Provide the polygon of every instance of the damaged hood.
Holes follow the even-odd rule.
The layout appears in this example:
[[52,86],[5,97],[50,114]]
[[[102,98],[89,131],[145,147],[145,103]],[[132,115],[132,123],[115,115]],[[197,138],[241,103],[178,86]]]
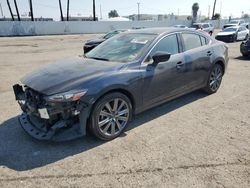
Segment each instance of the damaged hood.
[[50,95],[68,91],[72,89],[77,89],[78,86],[84,87],[85,85],[90,84],[90,80],[101,78],[105,72],[110,72],[121,69],[124,65],[123,63],[102,61],[98,60],[81,58],[76,58],[76,59],[61,61],[47,66],[43,68],[30,73],[20,80],[25,85],[37,91],[46,95]]

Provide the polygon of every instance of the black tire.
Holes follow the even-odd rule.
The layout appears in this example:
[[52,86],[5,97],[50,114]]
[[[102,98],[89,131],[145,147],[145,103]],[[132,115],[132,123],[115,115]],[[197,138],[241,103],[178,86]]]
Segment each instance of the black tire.
[[247,40],[249,36],[248,34],[247,34],[244,40]]
[[[110,93],[100,98],[96,103],[93,108],[90,118],[90,123],[89,127],[92,134],[96,137],[102,140],[108,141],[113,139],[119,136],[124,130],[131,119],[132,117],[132,105],[130,100],[127,96],[123,94],[118,92],[113,92],[115,93]],[[118,114],[122,114],[120,112],[126,113],[121,115]],[[121,108],[120,110],[119,112],[119,108]]]
[[224,72],[222,66],[219,64],[215,64],[212,68],[209,74],[209,77],[208,78],[206,87],[204,89],[205,92],[209,94],[212,94],[217,92],[221,84],[222,79]]
[[243,53],[241,54],[245,57],[248,57],[250,54]]
[[236,33],[233,37],[232,42],[237,42],[237,35]]

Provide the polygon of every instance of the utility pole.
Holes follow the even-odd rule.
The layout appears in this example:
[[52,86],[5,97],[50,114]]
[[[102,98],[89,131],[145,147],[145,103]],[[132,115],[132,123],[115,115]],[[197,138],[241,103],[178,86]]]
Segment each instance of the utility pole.
[[13,13],[10,5],[9,0],[6,0],[7,2],[8,7],[12,18],[12,21],[15,21]]
[[102,8],[100,4],[100,20],[102,20]]
[[4,17],[3,11],[1,3],[0,4],[0,8],[2,17]]
[[210,19],[210,5],[208,5],[208,19]]
[[93,0],[93,21],[96,21],[96,15],[95,4],[95,0]]
[[69,21],[69,0],[67,0],[67,21]]
[[31,21],[34,21],[33,10],[32,0],[29,0],[30,8]]
[[16,1],[17,0],[14,0],[15,7],[18,19],[18,21],[21,21],[18,8]]
[[215,12],[216,2],[218,0],[214,0],[214,5],[213,10],[212,19],[214,19]]
[[61,21],[64,21],[62,9],[61,0],[59,0],[59,5],[60,13]]
[[137,2],[138,8],[138,22],[140,19],[140,4],[141,3]]

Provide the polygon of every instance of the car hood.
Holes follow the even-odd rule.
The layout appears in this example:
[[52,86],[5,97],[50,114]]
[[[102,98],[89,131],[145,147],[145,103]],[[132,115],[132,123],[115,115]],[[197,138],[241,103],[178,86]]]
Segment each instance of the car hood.
[[88,45],[95,44],[99,44],[105,41],[105,39],[103,38],[98,38],[100,39],[95,39],[87,41],[85,44],[86,45],[87,44]]
[[45,67],[30,73],[20,80],[25,85],[37,91],[46,95],[50,95],[54,94],[68,91],[74,89],[79,89],[76,87],[83,87],[89,84],[90,80],[96,79],[101,77],[105,72],[111,72],[116,70],[120,70],[125,64],[120,63],[116,62],[110,62],[90,59],[82,58],[75,58],[77,59],[66,60],[51,64]]
[[220,32],[216,35],[219,36],[226,36],[235,34],[237,32],[222,32],[224,31]]

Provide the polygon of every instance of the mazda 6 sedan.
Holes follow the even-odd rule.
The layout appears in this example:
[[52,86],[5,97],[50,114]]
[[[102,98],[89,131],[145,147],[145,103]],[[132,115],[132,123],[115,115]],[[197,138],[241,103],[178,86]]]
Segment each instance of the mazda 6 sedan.
[[202,89],[210,94],[217,92],[219,88],[228,63],[228,49],[226,45],[200,32],[187,29],[175,28],[152,28],[130,31],[116,35],[98,46],[81,58],[49,65],[26,76],[21,80],[22,84],[17,84],[13,86],[16,98],[23,112],[19,119],[21,125],[26,132],[36,139],[60,141],[73,139],[85,135],[87,129],[98,138],[104,140],[110,140],[119,136],[128,125],[134,115],[180,96],[191,92],[195,90]]

